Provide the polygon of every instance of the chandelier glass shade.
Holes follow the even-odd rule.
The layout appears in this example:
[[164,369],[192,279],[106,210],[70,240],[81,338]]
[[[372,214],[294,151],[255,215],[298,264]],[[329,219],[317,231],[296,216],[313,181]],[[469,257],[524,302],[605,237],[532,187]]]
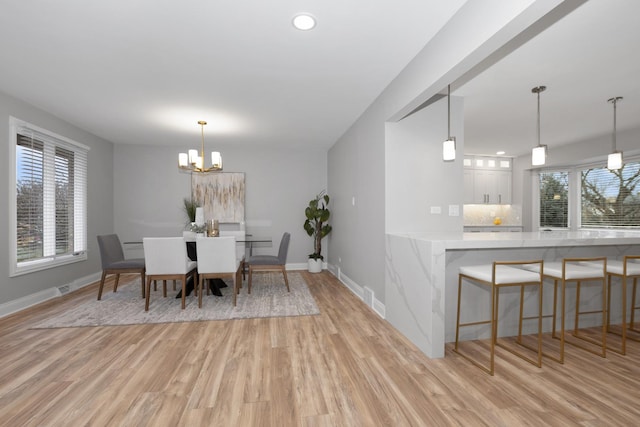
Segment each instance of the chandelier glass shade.
[[203,173],[218,172],[222,170],[222,158],[220,152],[215,151],[211,153],[211,167],[205,167],[204,144],[204,126],[208,123],[205,121],[198,121],[198,123],[201,127],[201,150],[191,149],[186,153],[179,153],[178,166],[180,171],[190,173]]

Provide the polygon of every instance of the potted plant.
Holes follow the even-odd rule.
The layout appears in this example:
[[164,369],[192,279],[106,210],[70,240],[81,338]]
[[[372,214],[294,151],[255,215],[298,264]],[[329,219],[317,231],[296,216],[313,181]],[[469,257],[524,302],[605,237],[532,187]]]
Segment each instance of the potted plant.
[[304,223],[304,228],[308,235],[313,237],[314,241],[314,252],[309,255],[308,266],[309,272],[321,272],[323,257],[321,253],[321,240],[331,232],[332,226],[327,223],[330,217],[330,212],[327,207],[330,199],[323,189],[313,200],[312,198],[305,210],[306,219]]
[[206,227],[203,225],[199,225],[195,223],[196,217],[196,211],[199,207],[198,203],[188,198],[183,198],[184,211],[188,220],[186,224],[185,229],[182,235],[189,237],[195,237],[195,234],[199,233],[203,233]]
[[196,211],[197,207],[199,207],[197,203],[194,201],[188,198],[184,198],[183,201],[185,213],[188,219],[187,225],[188,224],[195,222]]

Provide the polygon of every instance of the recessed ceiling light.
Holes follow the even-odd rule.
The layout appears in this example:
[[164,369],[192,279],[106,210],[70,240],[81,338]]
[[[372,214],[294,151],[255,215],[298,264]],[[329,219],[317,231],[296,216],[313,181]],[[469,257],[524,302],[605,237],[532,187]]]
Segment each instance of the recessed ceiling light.
[[293,19],[293,23],[294,27],[298,29],[303,31],[307,31],[313,29],[316,25],[316,20],[312,15],[308,14],[297,14]]
[[505,151],[498,151],[497,150],[496,155],[504,155],[505,153]]

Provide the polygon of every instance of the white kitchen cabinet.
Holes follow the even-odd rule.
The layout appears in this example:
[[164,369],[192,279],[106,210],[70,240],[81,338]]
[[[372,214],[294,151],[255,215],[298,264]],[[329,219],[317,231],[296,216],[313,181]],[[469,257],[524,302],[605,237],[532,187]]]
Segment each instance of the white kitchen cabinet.
[[464,168],[464,203],[469,204],[511,204],[512,183],[511,160],[502,158],[474,157],[464,164],[471,165]]

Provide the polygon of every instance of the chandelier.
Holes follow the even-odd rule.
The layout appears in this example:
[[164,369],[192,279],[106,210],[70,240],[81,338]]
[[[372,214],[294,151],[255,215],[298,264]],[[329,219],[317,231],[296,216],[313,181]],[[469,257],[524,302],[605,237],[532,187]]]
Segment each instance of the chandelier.
[[197,122],[201,127],[201,149],[200,153],[195,149],[191,149],[186,153],[179,153],[179,161],[178,166],[180,171],[188,172],[205,173],[216,172],[222,170],[222,158],[220,152],[215,151],[211,153],[211,167],[206,168],[204,164],[204,126],[208,123],[202,120]]

